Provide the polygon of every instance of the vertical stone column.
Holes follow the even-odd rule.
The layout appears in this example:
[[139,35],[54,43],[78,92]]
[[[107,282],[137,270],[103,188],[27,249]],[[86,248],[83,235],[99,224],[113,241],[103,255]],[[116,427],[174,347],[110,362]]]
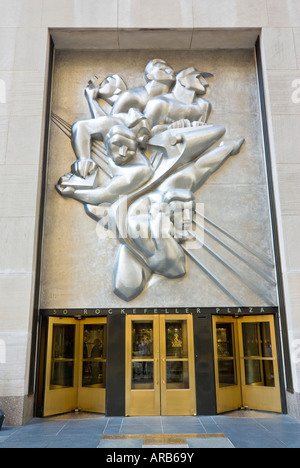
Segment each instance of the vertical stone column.
[[43,129],[43,113],[48,37],[47,28],[41,28],[42,1],[36,0],[13,0],[9,2],[1,0],[0,5],[0,230],[0,354],[0,406],[7,415],[6,424],[22,424],[28,410],[28,373],[29,369],[32,323],[33,295],[36,234],[36,216],[38,205],[38,190]]
[[262,32],[262,51],[264,59],[265,79],[271,141],[271,150],[280,242],[287,314],[289,339],[295,395],[288,394],[289,412],[298,418],[300,417],[300,297],[299,291],[300,279],[300,252],[299,248],[300,208],[299,182],[300,178],[300,57],[300,4],[295,0],[284,2],[277,0],[267,0],[268,16],[269,22]]

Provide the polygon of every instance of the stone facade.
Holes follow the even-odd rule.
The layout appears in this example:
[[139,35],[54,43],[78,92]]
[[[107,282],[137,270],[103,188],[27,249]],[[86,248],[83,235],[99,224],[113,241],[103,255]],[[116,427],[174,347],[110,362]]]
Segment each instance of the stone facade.
[[36,261],[42,179],[43,142],[47,89],[49,44],[51,35],[57,49],[167,49],[183,50],[252,48],[260,33],[273,176],[287,316],[295,395],[288,394],[289,412],[299,417],[300,371],[299,347],[300,339],[299,291],[300,279],[300,252],[298,238],[300,223],[300,198],[299,191],[300,169],[299,139],[300,117],[300,4],[298,0],[172,0],[140,2],[136,0],[37,0],[0,0],[0,240],[0,405],[7,414],[7,422],[20,425],[32,415],[33,398],[28,394],[33,312],[34,308]]

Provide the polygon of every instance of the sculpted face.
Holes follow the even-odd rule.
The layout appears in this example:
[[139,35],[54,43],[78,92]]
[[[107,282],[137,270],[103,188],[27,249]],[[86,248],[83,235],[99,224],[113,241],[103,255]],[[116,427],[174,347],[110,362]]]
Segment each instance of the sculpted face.
[[122,166],[128,163],[136,154],[138,146],[135,136],[128,132],[121,130],[117,128],[110,133],[107,142],[107,146],[108,154],[112,159],[117,166]]
[[147,66],[145,70],[145,78],[147,82],[152,81],[156,81],[161,83],[170,85],[175,82],[176,75],[172,67],[168,65],[165,61],[161,60],[152,60]]
[[179,82],[180,82],[182,86],[189,90],[195,91],[198,95],[204,94],[206,93],[206,89],[209,85],[208,83],[200,71],[192,67],[191,68],[183,70],[182,72],[179,72],[177,78]]
[[99,97],[101,97],[104,99],[110,98],[117,95],[121,94],[127,88],[121,77],[118,76],[120,75],[113,75],[105,78],[103,82],[101,83],[99,91]]

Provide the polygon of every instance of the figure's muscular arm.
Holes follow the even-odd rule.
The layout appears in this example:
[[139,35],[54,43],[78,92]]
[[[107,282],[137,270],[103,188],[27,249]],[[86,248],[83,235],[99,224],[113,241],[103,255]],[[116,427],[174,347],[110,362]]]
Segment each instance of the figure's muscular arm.
[[93,84],[89,84],[85,89],[85,95],[90,111],[92,119],[95,119],[99,117],[105,116],[107,115],[99,104],[97,100],[99,93],[99,87],[94,87]]
[[111,109],[111,114],[116,115],[114,114],[126,113],[132,108],[137,109],[142,112],[146,105],[149,96],[145,88],[141,87],[139,88],[134,88],[126,91],[122,93],[113,106],[112,111]]
[[66,189],[61,190],[59,184],[56,189],[64,196],[74,199],[86,204],[95,205],[99,205],[105,203],[114,203],[118,198],[121,195],[127,194],[132,192],[148,181],[152,174],[152,170],[149,165],[142,163],[124,169],[123,173],[114,176],[108,184],[104,187],[98,187],[94,189],[78,189],[74,190],[69,187]]
[[244,142],[244,139],[223,142],[217,147],[201,156],[195,163],[190,165],[174,174],[161,184],[160,189],[161,191],[165,191],[173,189],[184,189],[192,191],[194,193],[206,182],[208,178],[218,170],[226,161],[230,157],[239,153]]
[[169,103],[162,97],[158,97],[160,98],[155,98],[149,101],[144,111],[144,116],[148,119],[150,123],[152,128],[158,125],[169,124],[175,120],[169,118]]

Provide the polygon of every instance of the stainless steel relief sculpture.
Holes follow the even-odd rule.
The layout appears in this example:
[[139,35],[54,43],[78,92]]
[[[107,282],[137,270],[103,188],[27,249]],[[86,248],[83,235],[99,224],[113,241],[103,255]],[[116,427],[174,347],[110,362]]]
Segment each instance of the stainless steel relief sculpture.
[[[77,122],[72,126],[55,114],[51,119],[70,137],[76,158],[70,172],[62,177],[56,187],[61,196],[83,202],[87,214],[119,239],[120,246],[115,263],[113,282],[114,293],[125,301],[130,301],[142,293],[152,275],[157,274],[171,279],[182,277],[186,274],[186,258],[187,254],[237,305],[243,305],[212,272],[205,268],[193,254],[190,243],[199,241],[192,227],[199,224],[203,216],[196,206],[194,193],[231,157],[238,155],[244,142],[243,138],[235,140],[221,140],[226,133],[225,127],[208,123],[212,105],[204,98],[211,74],[202,72],[192,67],[176,72],[164,60],[154,59],[146,67],[144,72],[145,86],[129,89],[119,75],[109,76],[103,81],[96,78],[87,85],[85,95],[92,118]],[[265,271],[250,260],[241,256],[240,261],[245,262],[274,286],[274,281]],[[245,283],[268,302],[267,294],[245,277]],[[271,266],[272,262],[235,239],[250,253]],[[240,275],[231,264],[227,263],[212,250],[212,254],[232,272]],[[206,235],[213,235],[207,227],[203,227]]]

